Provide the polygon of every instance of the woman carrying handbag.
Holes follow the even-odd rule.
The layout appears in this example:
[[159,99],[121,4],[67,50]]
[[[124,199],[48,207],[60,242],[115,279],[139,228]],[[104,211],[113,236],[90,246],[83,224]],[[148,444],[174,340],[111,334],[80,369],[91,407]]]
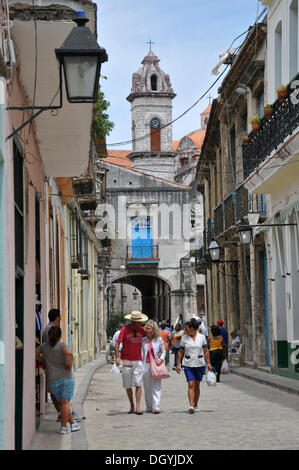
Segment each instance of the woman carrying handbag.
[[[165,378],[168,374],[167,370],[164,364],[166,352],[162,338],[161,339],[158,326],[154,321],[150,320],[146,324],[145,331],[146,335],[143,339],[142,344],[142,352],[144,371],[143,379],[146,407],[146,412],[156,414],[160,413],[161,387],[161,378]],[[161,365],[163,364],[164,366],[163,371]]]

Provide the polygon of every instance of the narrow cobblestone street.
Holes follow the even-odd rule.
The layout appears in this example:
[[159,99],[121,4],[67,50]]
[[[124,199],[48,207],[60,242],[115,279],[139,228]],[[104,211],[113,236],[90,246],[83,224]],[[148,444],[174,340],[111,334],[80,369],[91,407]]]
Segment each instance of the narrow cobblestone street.
[[[84,403],[85,425],[89,450],[176,450],[180,449],[193,450],[215,450],[224,449],[228,450],[263,449],[299,449],[299,400],[297,396],[276,390],[271,387],[259,384],[233,374],[222,376],[222,382],[215,387],[208,387],[204,380],[201,385],[200,411],[194,415],[188,414],[187,386],[183,371],[179,377],[175,371],[171,371],[171,377],[163,382],[162,390],[161,415],[146,414],[139,416],[127,414],[129,407],[125,391],[122,387],[122,376],[110,373],[111,365],[105,365],[96,372],[90,384],[88,394]],[[142,403],[144,410],[144,399]]]

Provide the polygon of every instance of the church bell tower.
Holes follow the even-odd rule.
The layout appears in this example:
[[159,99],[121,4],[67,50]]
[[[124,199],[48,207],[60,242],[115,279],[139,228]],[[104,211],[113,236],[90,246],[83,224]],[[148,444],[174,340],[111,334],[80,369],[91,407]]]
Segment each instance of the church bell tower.
[[172,124],[168,125],[172,120],[172,100],[176,96],[171,85],[169,75],[164,73],[159,64],[160,61],[151,49],[142,61],[142,67],[132,76],[132,87],[131,92],[127,99],[131,104],[132,128],[132,152],[129,156],[132,162],[132,168],[147,171],[157,176],[161,176],[170,179],[174,179],[174,159],[175,155],[172,150]]

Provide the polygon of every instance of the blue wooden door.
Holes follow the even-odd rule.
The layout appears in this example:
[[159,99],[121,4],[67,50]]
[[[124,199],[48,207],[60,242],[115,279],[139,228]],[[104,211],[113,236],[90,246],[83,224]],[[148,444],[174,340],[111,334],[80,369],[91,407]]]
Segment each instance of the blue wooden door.
[[152,234],[151,217],[136,217],[131,219],[131,229],[132,251],[132,258],[149,258],[153,257],[153,245]]

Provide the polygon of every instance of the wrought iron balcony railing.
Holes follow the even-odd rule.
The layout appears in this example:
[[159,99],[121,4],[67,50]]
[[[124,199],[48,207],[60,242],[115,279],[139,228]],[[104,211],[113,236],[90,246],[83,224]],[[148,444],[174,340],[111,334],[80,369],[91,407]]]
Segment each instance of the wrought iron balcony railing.
[[266,212],[265,197],[263,194],[255,194],[249,195],[248,190],[243,186],[239,186],[236,191],[236,219],[239,220],[243,217],[249,213],[258,213],[264,216]]
[[214,233],[215,237],[216,237],[222,233],[223,233],[224,229],[224,204],[222,201],[214,210],[214,214],[215,218],[214,225]]
[[159,258],[159,245],[129,245],[127,248],[127,256],[128,260],[158,260]]
[[[273,105],[273,112],[271,117],[269,118],[264,117],[261,121],[261,126],[259,132],[250,134],[250,141],[248,145],[243,145],[243,164],[244,178],[246,179],[273,151],[277,149],[279,145],[283,143],[288,136],[292,134],[299,125],[299,104],[297,103],[298,99],[293,96],[294,91],[289,86],[288,90],[288,94],[284,102],[277,100]],[[299,79],[299,73],[296,78]]]
[[236,217],[235,213],[236,199],[236,193],[234,192],[225,198],[224,203],[224,229],[226,230],[232,226],[235,225]]

